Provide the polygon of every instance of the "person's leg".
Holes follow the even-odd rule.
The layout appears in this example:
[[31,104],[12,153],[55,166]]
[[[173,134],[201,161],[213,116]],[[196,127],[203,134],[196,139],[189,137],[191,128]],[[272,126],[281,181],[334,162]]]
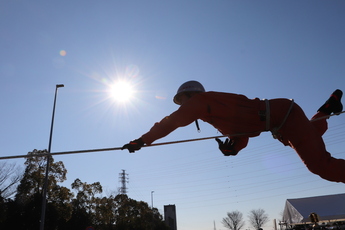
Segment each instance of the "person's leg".
[[[337,159],[332,157],[330,153],[326,151],[325,145],[321,137],[315,132],[308,135],[308,137],[298,144],[292,146],[300,157],[308,169],[313,173],[318,175],[322,178],[331,181],[337,182],[341,182],[345,183],[345,159]],[[308,128],[305,125],[304,128]]]
[[338,113],[342,111],[343,107],[341,102],[341,98],[343,94],[341,90],[337,89],[332,93],[327,101],[319,108],[317,112],[311,119],[312,124],[317,130],[321,136],[325,133],[328,127],[327,122],[327,115],[331,115],[333,113]]
[[285,125],[281,128],[281,133],[284,139],[288,140],[291,147],[297,152],[301,159],[309,170],[313,173],[318,175],[324,179],[331,181],[337,182],[341,182],[345,183],[345,160],[333,158],[326,150],[324,142],[318,130],[314,126],[308,119],[305,115],[301,108],[297,105],[295,105],[288,118]]
[[325,132],[326,132],[328,128],[327,119],[323,117],[327,116],[328,115],[322,112],[317,112],[311,119],[310,121],[311,123],[315,128],[318,132],[321,137]]

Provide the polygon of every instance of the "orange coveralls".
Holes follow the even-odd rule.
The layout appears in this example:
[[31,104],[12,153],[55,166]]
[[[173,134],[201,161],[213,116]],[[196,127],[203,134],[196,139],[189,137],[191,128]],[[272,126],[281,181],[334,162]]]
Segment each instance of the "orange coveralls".
[[[179,109],[155,124],[148,132],[141,137],[144,142],[149,145],[154,141],[167,135],[179,127],[185,126],[199,119],[209,123],[217,129],[223,134],[235,141],[234,147],[236,151],[239,151],[247,146],[249,137],[259,136],[261,132],[271,130],[274,128],[281,126],[288,112],[292,102],[287,99],[275,99],[269,100],[270,108],[270,115],[269,130],[265,130],[266,128],[266,121],[259,114],[266,110],[266,106],[265,102],[257,98],[253,99],[249,99],[245,96],[231,93],[213,92],[203,92],[195,95],[178,108]],[[333,158],[326,150],[322,137],[327,128],[327,123],[326,119],[322,119],[312,122],[306,117],[303,111],[297,104],[294,104],[284,124],[278,131],[279,140],[285,145],[292,147],[298,154],[308,169],[326,180],[345,183],[345,160]],[[317,113],[312,119],[327,115],[322,113]]]

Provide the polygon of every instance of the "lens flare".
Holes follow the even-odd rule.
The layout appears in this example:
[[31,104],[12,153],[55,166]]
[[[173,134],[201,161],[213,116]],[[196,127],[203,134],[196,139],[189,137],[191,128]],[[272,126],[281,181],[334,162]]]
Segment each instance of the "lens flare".
[[61,56],[66,56],[67,52],[65,50],[61,50],[60,53]]

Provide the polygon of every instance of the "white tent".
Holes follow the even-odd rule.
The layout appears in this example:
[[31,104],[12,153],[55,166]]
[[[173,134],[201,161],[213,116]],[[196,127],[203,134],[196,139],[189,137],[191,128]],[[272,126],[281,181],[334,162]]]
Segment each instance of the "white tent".
[[339,194],[320,196],[303,198],[293,199],[287,199],[283,215],[283,222],[290,224],[295,224],[299,223],[310,222],[309,215],[312,213],[316,213],[319,217],[319,221],[332,220],[345,219],[345,193],[343,194]]

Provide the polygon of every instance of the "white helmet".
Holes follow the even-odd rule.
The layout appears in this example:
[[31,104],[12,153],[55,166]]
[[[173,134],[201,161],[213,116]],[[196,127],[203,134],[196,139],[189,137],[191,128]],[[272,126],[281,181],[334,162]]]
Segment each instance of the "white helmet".
[[185,93],[200,92],[205,92],[205,90],[202,84],[197,81],[190,81],[183,83],[178,89],[176,94],[173,99],[174,103],[181,105],[180,96]]

